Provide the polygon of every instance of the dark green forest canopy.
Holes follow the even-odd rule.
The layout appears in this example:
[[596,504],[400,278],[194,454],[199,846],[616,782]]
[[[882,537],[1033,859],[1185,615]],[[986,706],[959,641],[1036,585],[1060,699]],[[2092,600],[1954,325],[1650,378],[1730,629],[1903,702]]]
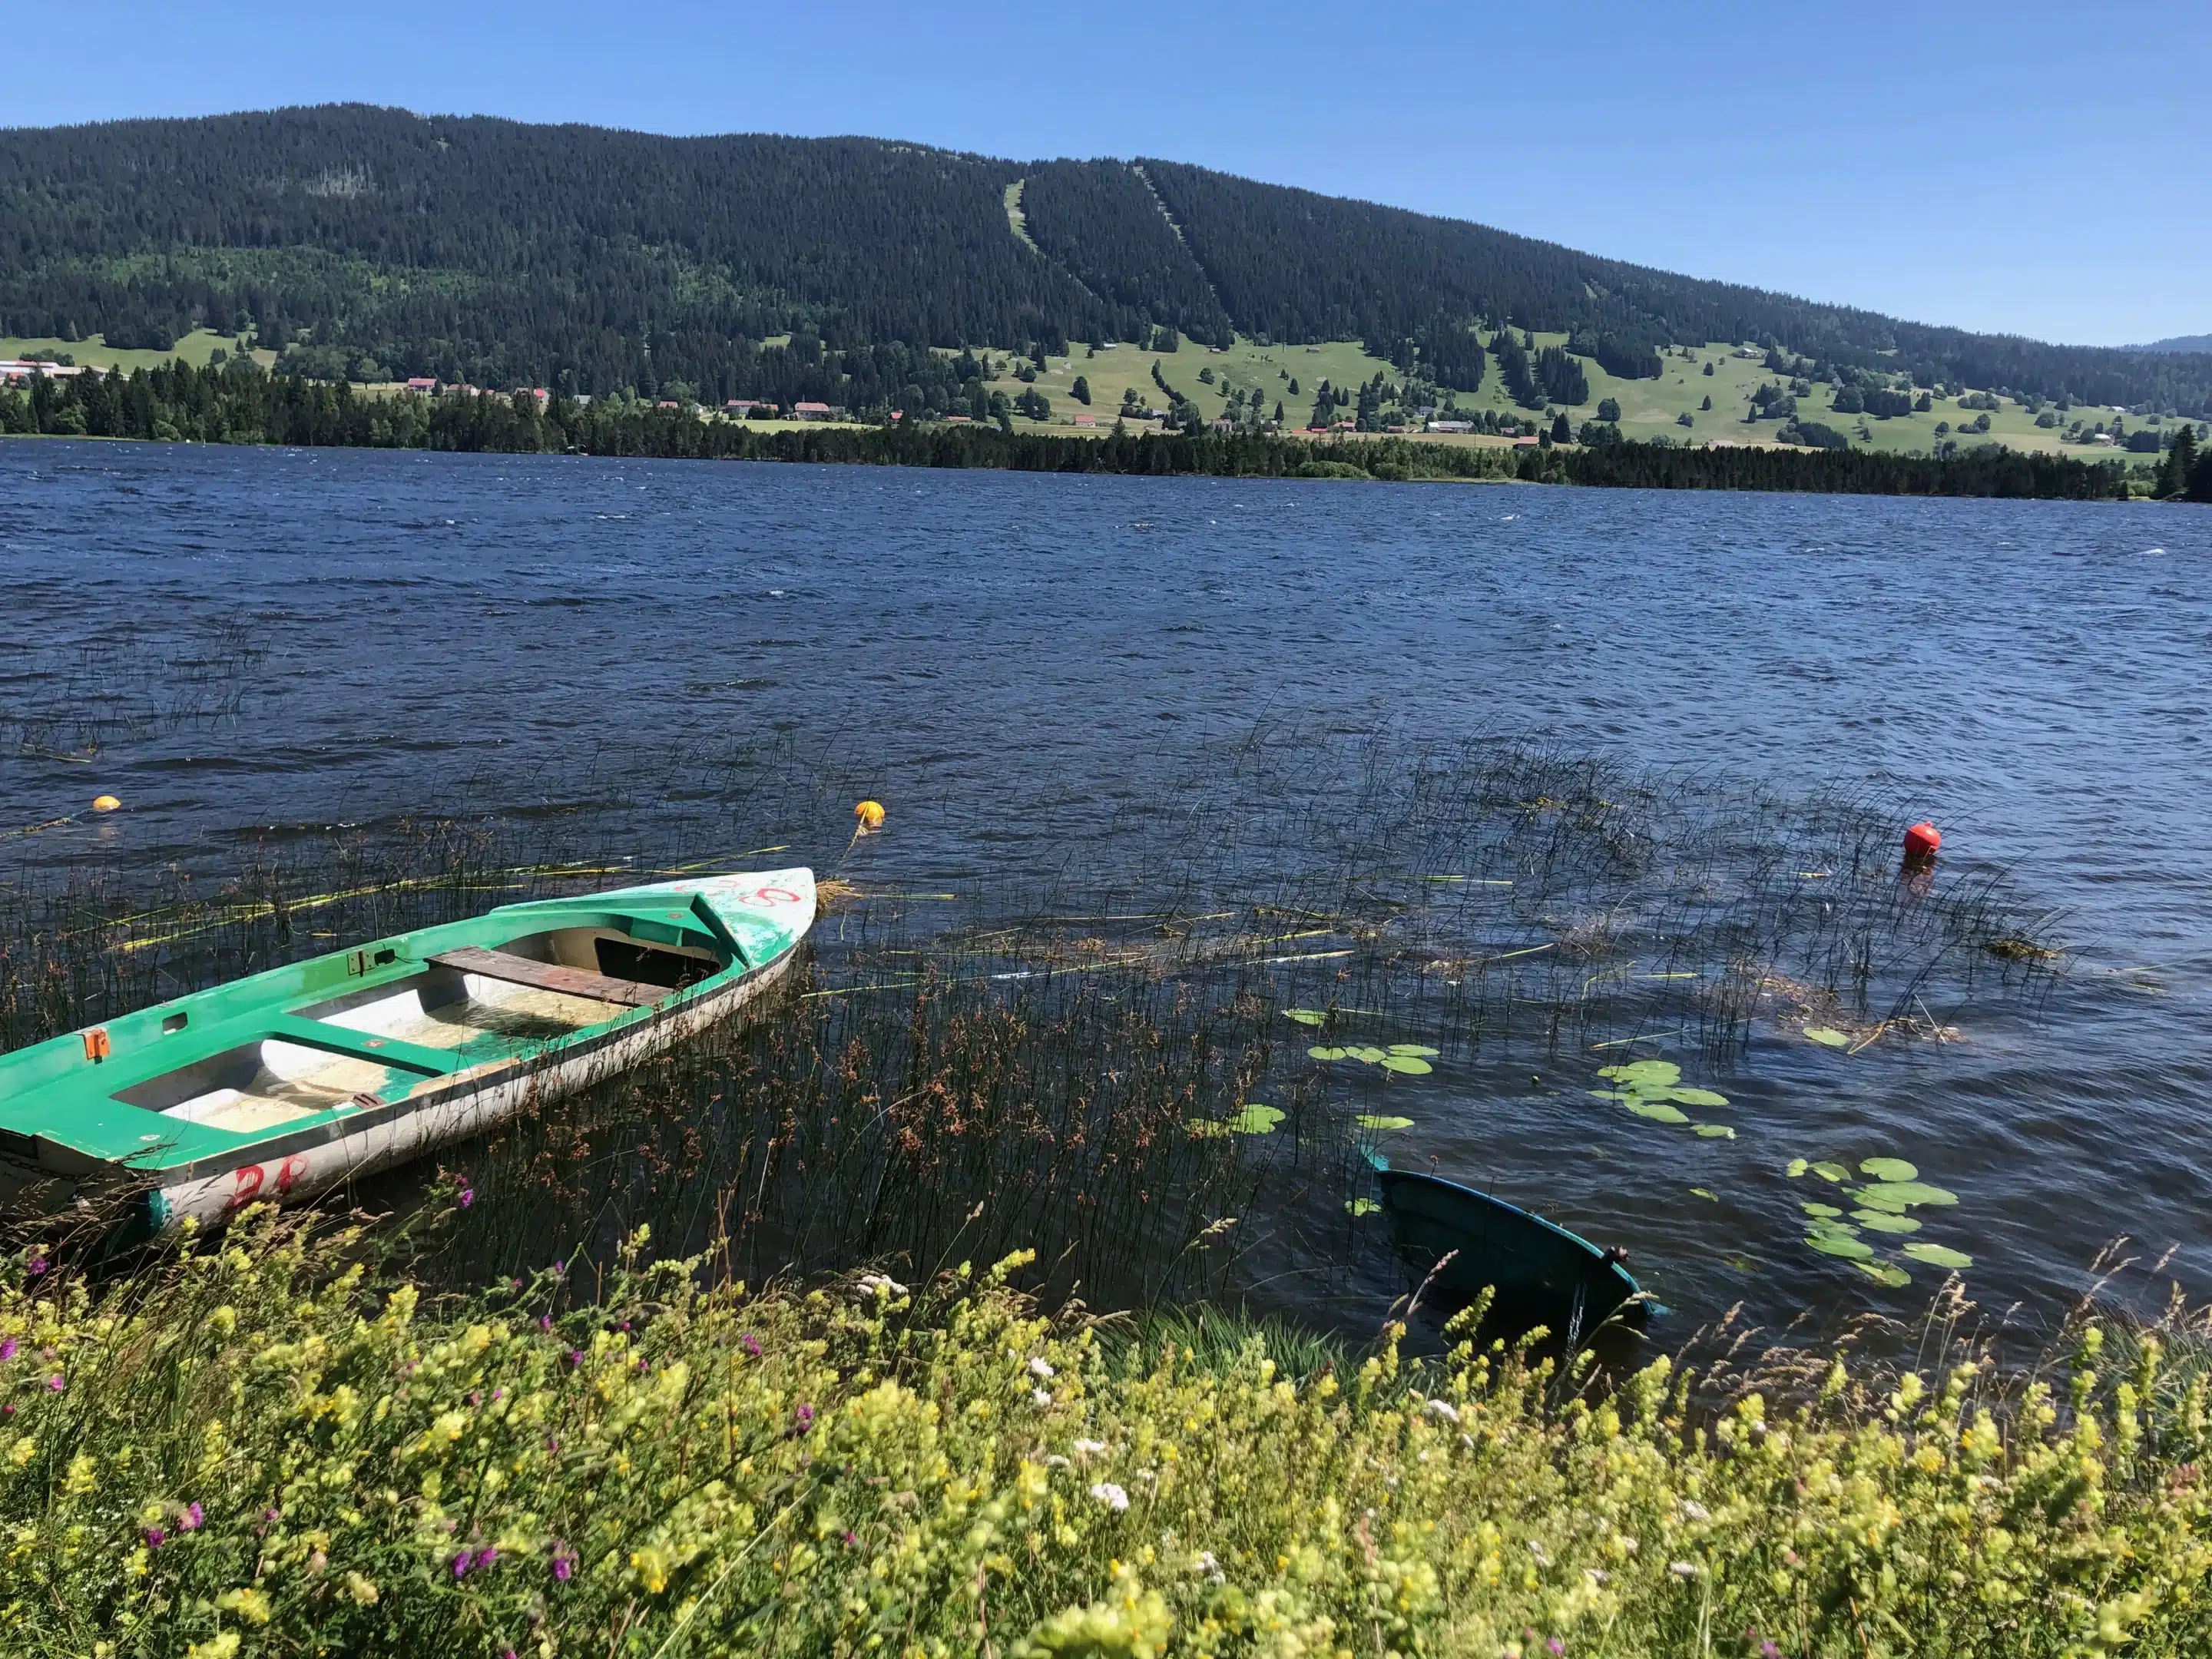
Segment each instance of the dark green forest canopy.
[[[298,366],[313,374],[386,373],[601,391],[819,398],[854,404],[937,392],[927,349],[969,344],[1026,350],[1170,328],[1204,342],[1236,331],[1292,343],[1358,337],[1397,362],[1409,342],[1441,363],[1475,325],[1559,331],[1615,374],[1650,373],[1667,344],[1753,339],[1811,360],[2047,398],[2201,412],[2212,404],[2212,355],[2069,347],[1936,327],[1605,259],[1483,226],[1261,184],[1170,161],[1020,163],[866,138],[685,137],[343,106],[198,118],[0,131],[0,333],[165,348],[193,325],[257,330],[262,345],[304,345]],[[1028,241],[1009,224],[1007,190],[1018,184]],[[761,351],[760,341],[795,334],[789,353]]]

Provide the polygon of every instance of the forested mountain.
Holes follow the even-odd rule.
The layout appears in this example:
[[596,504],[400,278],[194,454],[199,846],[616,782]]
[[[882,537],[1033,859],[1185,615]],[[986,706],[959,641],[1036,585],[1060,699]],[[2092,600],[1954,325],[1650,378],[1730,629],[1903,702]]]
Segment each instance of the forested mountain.
[[[1594,358],[1615,374],[1656,374],[1668,343],[1747,339],[1832,364],[1911,371],[1917,380],[2198,413],[2212,404],[2212,354],[2066,347],[1934,327],[1607,260],[1485,227],[1262,184],[1168,161],[1019,163],[876,140],[737,137],[686,138],[344,106],[180,120],[0,131],[0,336],[106,337],[110,344],[164,348],[193,325],[253,331],[306,374],[364,378],[425,373],[488,383],[873,404],[929,395],[971,369],[930,347],[1060,350],[1070,339],[1141,338],[1158,327],[1215,342],[1232,331],[1291,343],[1356,337],[1401,363],[1419,352],[1447,385],[1481,374],[1476,325],[1570,333],[1566,356]],[[1528,373],[1565,383],[1581,370],[1534,352]]]
[[2143,351],[2162,353],[2212,353],[2212,334],[2202,334],[2195,336],[2173,337],[2150,343],[2137,349]]

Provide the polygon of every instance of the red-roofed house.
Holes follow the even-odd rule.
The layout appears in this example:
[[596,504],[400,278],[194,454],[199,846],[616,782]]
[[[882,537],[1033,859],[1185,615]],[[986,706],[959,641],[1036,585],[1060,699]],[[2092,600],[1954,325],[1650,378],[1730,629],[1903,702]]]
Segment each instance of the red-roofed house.
[[438,389],[439,383],[434,377],[410,377],[405,382],[405,390],[411,392],[434,396]]
[[822,420],[831,418],[833,414],[832,407],[825,403],[801,401],[794,404],[793,410],[793,418]]

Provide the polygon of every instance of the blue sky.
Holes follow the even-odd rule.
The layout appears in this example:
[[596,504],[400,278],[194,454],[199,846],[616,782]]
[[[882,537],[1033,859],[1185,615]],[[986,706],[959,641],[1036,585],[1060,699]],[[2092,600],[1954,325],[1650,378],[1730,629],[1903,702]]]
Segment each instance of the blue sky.
[[385,0],[370,6],[0,0],[10,61],[0,122],[36,125],[348,100],[684,133],[744,131],[890,136],[1014,157],[1163,155],[1263,179],[1480,221],[1605,254],[1932,321],[2107,345],[2212,328],[2212,0],[2111,4],[1790,3],[1456,5],[833,4],[524,4]]

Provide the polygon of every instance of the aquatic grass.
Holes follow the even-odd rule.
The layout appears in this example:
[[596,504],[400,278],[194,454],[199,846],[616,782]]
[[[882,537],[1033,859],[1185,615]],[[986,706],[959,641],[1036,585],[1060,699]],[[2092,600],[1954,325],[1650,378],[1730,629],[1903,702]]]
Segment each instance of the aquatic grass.
[[880,1273],[753,1290],[631,1236],[588,1303],[567,1303],[550,1268],[487,1291],[450,1296],[364,1259],[367,1235],[307,1232],[258,1214],[119,1282],[0,1272],[0,1642],[26,1656],[117,1652],[214,1659],[263,1652],[690,1656],[885,1651],[1105,1656],[1353,1652],[2002,1656],[2117,1653],[2179,1659],[2212,1648],[2205,1374],[2168,1364],[2161,1334],[2078,1326],[2039,1376],[2002,1379],[1939,1327],[1924,1360],[1882,1369],[1852,1357],[1850,1344],[1684,1353],[1613,1380],[1454,1334],[1433,1361],[1405,1355],[1394,1325],[1366,1352],[1213,1312],[1132,1321],[1048,1311],[1010,1286],[1024,1255],[901,1280]]

